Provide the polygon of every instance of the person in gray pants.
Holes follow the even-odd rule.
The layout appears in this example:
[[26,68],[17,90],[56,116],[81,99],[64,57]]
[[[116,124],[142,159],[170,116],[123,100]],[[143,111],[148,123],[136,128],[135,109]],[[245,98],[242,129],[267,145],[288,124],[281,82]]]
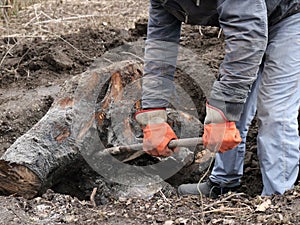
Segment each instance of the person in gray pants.
[[299,147],[300,142],[297,117],[300,104],[300,0],[166,0],[151,0],[150,4],[147,36],[144,60],[144,72],[142,82],[142,110],[136,114],[136,119],[144,128],[144,150],[150,154],[160,156],[169,156],[174,150],[167,147],[169,141],[177,138],[173,131],[166,122],[166,114],[165,109],[170,106],[170,100],[175,92],[173,82],[182,22],[207,26],[220,26],[225,36],[225,57],[219,69],[218,79],[214,82],[210,95],[207,101],[203,140],[206,147],[212,151],[217,151],[214,166],[208,181],[201,183],[180,185],[177,192],[181,195],[196,194],[201,193],[206,196],[215,197],[238,187],[242,176],[247,132],[253,118],[257,115],[259,128],[257,139],[257,148],[263,182],[262,195],[282,194],[286,191],[293,188],[298,175],[300,154]]

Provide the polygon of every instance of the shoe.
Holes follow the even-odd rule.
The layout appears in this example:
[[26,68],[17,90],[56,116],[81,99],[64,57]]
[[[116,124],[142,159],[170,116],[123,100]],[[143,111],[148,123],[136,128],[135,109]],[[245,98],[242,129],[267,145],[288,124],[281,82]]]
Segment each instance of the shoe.
[[208,179],[206,182],[200,183],[187,184],[183,184],[178,187],[178,194],[182,196],[183,195],[200,195],[200,193],[204,196],[212,198],[216,198],[220,195],[228,193],[228,192],[236,190],[239,187],[220,187],[218,184],[214,183]]

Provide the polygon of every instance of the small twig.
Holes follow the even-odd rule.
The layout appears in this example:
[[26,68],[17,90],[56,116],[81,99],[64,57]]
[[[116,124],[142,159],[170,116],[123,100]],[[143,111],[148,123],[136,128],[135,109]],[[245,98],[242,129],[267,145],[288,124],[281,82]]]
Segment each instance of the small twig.
[[216,206],[216,205],[227,201],[233,197],[244,195],[244,193],[232,193],[232,194],[226,197],[211,204],[205,207],[204,210],[205,210],[214,206]]
[[94,208],[95,207],[97,206],[95,200],[95,196],[97,192],[97,187],[95,187],[95,189],[94,187],[90,197],[90,200]]
[[243,211],[243,208],[231,208],[223,207],[225,208],[220,208],[207,211],[204,212],[204,214],[213,213],[217,213],[215,212],[222,213],[235,214],[239,211]]
[[206,171],[203,176],[199,179],[197,187],[200,197],[202,213],[201,212],[202,218],[202,224],[204,225],[205,218],[204,209],[203,199],[203,195],[200,190],[199,187],[199,185],[202,181],[207,175],[209,172],[211,167],[214,160],[214,157],[211,157],[210,163]]
[[144,62],[143,58],[140,57],[130,52],[121,52],[121,54],[127,54],[133,56],[138,59],[142,62]]
[[104,60],[110,63],[114,63],[114,62],[106,58],[103,58]]
[[241,205],[246,207],[244,208],[248,208],[249,210],[249,211],[253,212],[254,211],[250,206],[245,203],[240,202],[239,204],[241,204]]
[[41,21],[33,23],[33,25],[45,24],[48,23],[60,23],[65,21],[74,20],[82,19],[83,18],[98,17],[98,15],[81,15],[77,16],[63,18],[55,19]]
[[169,203],[169,201],[161,190],[159,190],[159,192],[162,196],[165,201]]
[[2,15],[5,22],[5,24],[8,28],[8,21],[9,21],[7,12],[7,8],[4,8],[0,11],[2,11]]
[[202,26],[198,26],[198,29],[201,36],[203,36],[202,30]]
[[53,20],[53,18],[52,18],[44,12],[42,10],[41,13],[42,14],[48,18],[49,20]]
[[37,8],[35,4],[34,7],[34,11],[37,22],[39,19],[40,13],[37,13]]
[[[30,50],[32,49],[30,48],[28,48],[25,53],[21,56],[16,68],[16,69],[20,67],[19,66],[22,61],[29,51]],[[28,71],[28,78],[29,76],[29,69]]]
[[196,219],[197,224],[200,223],[200,222],[197,217],[193,215],[192,217],[195,221]]
[[224,29],[220,28],[218,34],[218,38],[220,38],[223,30]]
[[12,5],[3,5],[1,6],[0,7],[1,8],[13,8]]
[[18,34],[14,34],[12,35],[4,35],[0,36],[2,38],[16,38],[14,37],[21,38],[51,38],[56,37],[58,36],[46,35],[26,35]]
[[63,38],[56,34],[50,31],[44,29],[40,29],[43,31],[47,33],[53,34],[53,35],[66,43],[75,50],[88,59],[92,61],[94,61],[94,59],[89,57],[89,56],[86,55],[81,51],[69,42]]
[[144,151],[138,151],[136,152],[129,157],[121,161],[124,163],[128,162],[137,158],[147,153]]
[[10,47],[4,55],[0,62],[0,69],[4,61],[8,54],[10,54],[10,52],[18,43],[17,41],[15,44]]

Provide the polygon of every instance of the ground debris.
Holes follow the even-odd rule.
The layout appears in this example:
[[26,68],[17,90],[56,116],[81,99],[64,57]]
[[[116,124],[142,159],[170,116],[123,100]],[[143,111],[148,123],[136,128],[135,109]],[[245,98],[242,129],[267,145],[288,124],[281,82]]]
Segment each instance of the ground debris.
[[[241,193],[232,193],[222,196],[217,200],[198,196],[191,196],[179,197],[175,194],[169,197],[164,197],[159,193],[155,194],[153,198],[147,200],[138,198],[127,198],[111,199],[104,205],[98,205],[95,207],[91,201],[85,200],[79,200],[78,198],[56,193],[49,189],[46,193],[39,197],[29,200],[20,197],[16,198],[12,196],[8,197],[0,197],[1,205],[6,205],[0,209],[0,219],[5,218],[13,224],[21,219],[29,223],[48,224],[66,223],[71,224],[122,224],[126,223],[131,224],[223,224],[295,224],[300,220],[299,213],[300,197],[288,192],[286,196],[274,196],[266,200],[272,201],[272,206],[268,208],[263,212],[256,211],[257,203],[262,202],[260,197],[252,198],[245,194]],[[8,209],[14,214],[5,213]],[[292,201],[287,200],[294,196]],[[285,199],[289,202],[287,205]]]
[[[2,32],[1,52],[0,85],[0,150],[2,154],[14,141],[28,130],[47,112],[64,81],[85,71],[92,62],[109,50],[128,42],[144,38],[146,33],[148,1],[113,1],[109,0],[97,1],[82,0],[65,1],[40,1],[9,20],[7,24],[1,26]],[[101,183],[90,182],[93,176],[83,171],[66,180],[60,187],[56,187],[56,191],[49,190],[43,195],[30,200],[14,196],[0,196],[0,221],[8,225],[33,224],[51,225],[62,224],[165,224],[299,224],[300,218],[300,185],[296,184],[295,188],[282,196],[277,195],[270,198],[271,204],[264,208],[264,212],[256,211],[258,205],[262,204],[266,200],[259,197],[262,187],[259,165],[256,155],[256,146],[257,124],[254,120],[249,132],[245,162],[245,170],[241,188],[238,193],[230,193],[217,199],[202,198],[198,196],[178,197],[175,190],[158,192],[150,199],[142,199],[127,197],[112,198],[110,194],[113,189],[109,186],[101,187]],[[219,66],[224,56],[224,43],[223,36],[218,37],[219,30],[202,27],[184,25],[180,45],[193,50],[217,75]],[[64,54],[56,58],[48,55],[57,51]],[[89,200],[95,186],[97,191],[93,201]],[[138,19],[137,28],[127,32]],[[199,174],[194,174],[195,180],[199,180]],[[65,61],[61,66],[59,57]],[[52,65],[58,66],[61,70],[56,70]],[[197,105],[200,96],[195,96]]]

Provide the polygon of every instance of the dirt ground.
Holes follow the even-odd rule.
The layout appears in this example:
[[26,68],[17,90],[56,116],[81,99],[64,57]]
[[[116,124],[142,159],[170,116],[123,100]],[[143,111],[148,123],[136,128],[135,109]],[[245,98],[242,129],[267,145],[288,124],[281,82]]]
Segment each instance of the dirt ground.
[[[100,1],[72,1],[54,0],[43,2],[30,6],[0,25],[2,32],[0,43],[1,52],[0,75],[0,154],[3,154],[8,147],[45,115],[51,105],[64,81],[85,71],[93,62],[107,51],[123,44],[145,38],[146,32],[147,12],[148,2],[143,0],[133,1],[112,1],[108,0]],[[73,188],[68,187],[64,190],[60,187],[53,190],[49,190],[43,195],[30,200],[15,196],[0,196],[0,224],[163,224],[167,225],[172,224],[300,224],[300,187],[297,182],[295,189],[288,192],[283,196],[273,196],[265,199],[259,196],[262,186],[259,164],[256,155],[256,140],[257,130],[256,121],[253,121],[248,137],[247,150],[245,161],[245,174],[240,188],[237,193],[230,193],[216,200],[199,196],[189,197],[179,197],[175,194],[167,194],[160,192],[150,199],[122,198],[107,197],[104,201],[96,201],[96,207],[88,196],[67,192]],[[181,45],[196,52],[203,61],[217,74],[218,67],[224,55],[224,41],[217,28],[202,28],[184,25],[181,40]]]

